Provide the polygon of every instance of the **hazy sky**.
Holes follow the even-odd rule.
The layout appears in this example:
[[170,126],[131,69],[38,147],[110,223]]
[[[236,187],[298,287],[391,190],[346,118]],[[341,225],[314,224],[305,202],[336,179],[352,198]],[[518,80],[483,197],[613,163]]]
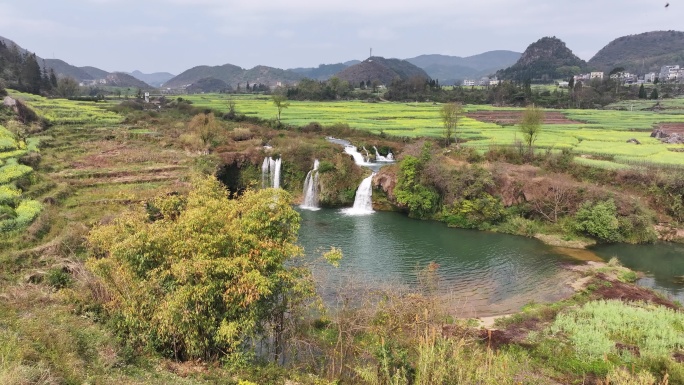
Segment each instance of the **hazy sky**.
[[176,74],[197,65],[219,65],[229,63],[248,68],[260,64],[282,68],[311,67],[367,57],[371,46],[375,56],[407,58],[423,54],[441,54],[467,56],[497,49],[522,51],[531,43],[544,36],[555,36],[561,39],[580,57],[587,60],[606,44],[617,37],[657,30],[684,30],[684,0],[670,0],[670,6],[665,8],[666,0],[475,0],[469,1],[447,0],[93,0],[0,0],[0,35],[45,58],[58,58],[78,66],[90,65],[109,71],[131,71],[136,69],[146,72],[166,71]]

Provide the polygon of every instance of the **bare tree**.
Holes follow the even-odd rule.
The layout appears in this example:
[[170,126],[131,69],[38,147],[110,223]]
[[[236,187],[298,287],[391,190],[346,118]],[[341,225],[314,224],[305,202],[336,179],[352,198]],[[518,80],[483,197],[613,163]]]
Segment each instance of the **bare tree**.
[[566,183],[556,182],[549,187],[548,192],[539,199],[535,199],[532,203],[535,211],[544,218],[552,223],[556,223],[561,215],[567,214],[570,210],[570,206],[572,195],[572,190]]
[[[462,105],[459,103],[448,103],[443,105],[440,111],[440,114],[444,128],[445,143],[447,148],[450,144],[451,136],[454,135],[458,125],[458,121],[461,117],[463,113]],[[455,142],[459,141],[456,137]]]

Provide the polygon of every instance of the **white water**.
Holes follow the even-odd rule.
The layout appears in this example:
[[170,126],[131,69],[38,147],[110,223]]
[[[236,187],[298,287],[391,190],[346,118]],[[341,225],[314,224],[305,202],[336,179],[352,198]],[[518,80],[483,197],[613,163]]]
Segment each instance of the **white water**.
[[373,172],[371,175],[363,180],[356,191],[354,204],[352,208],[343,209],[342,212],[348,215],[368,215],[373,213],[372,204],[372,178],[376,175]]
[[318,170],[319,166],[319,162],[316,158],[314,161],[313,169],[309,171],[306,177],[303,190],[304,198],[302,205],[300,206],[302,209],[311,210],[315,211],[320,209],[318,203],[319,203],[319,199],[318,195],[319,191],[319,177]]
[[271,157],[265,157],[264,161],[262,164],[262,188],[270,188],[268,187],[279,188],[280,186],[280,181],[281,159],[275,159],[275,160]]
[[281,159],[279,158],[275,160],[275,164],[273,172],[273,188],[280,188],[280,177],[281,163]]
[[269,159],[271,158],[265,157],[263,162],[262,165],[262,188],[266,188],[270,187],[269,170]]
[[394,157],[392,153],[390,151],[387,156],[384,156],[380,155],[376,146],[373,146],[373,147],[375,151],[375,158],[377,162],[392,162],[394,161]]
[[353,157],[356,164],[360,166],[367,166],[371,165],[371,163],[366,161],[366,160],[360,152],[358,152],[355,146],[345,146],[344,150],[345,152]]

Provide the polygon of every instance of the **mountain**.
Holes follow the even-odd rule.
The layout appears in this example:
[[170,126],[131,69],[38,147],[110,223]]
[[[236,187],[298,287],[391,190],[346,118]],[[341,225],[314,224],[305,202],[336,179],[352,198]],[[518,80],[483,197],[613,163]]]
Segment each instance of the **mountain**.
[[608,72],[617,67],[624,67],[627,72],[637,73],[658,72],[663,65],[684,64],[684,32],[674,31],[654,31],[633,35],[623,36],[612,41],[591,58],[588,63],[589,68],[601,71]]
[[212,78],[203,78],[193,83],[185,89],[190,93],[200,93],[221,92],[231,89],[223,80]]
[[520,57],[522,53],[504,50],[495,50],[476,55],[465,57],[451,56],[435,54],[427,55],[422,55],[405,60],[425,70],[430,77],[434,79],[438,79],[440,83],[444,84],[468,78],[476,78],[489,75],[501,69],[506,68],[514,64]]
[[153,87],[141,81],[126,73],[120,72],[113,72],[115,73],[108,74],[105,79],[107,83],[106,84],[107,86],[111,86],[133,88],[139,88],[145,90],[151,89]]
[[555,37],[544,37],[529,46],[514,65],[503,70],[497,71],[497,76],[502,79],[506,80],[525,81],[529,80],[544,81],[551,81],[555,79],[566,78],[585,69],[587,63],[580,59],[567,48],[564,42]]
[[[100,69],[95,67],[87,66],[83,66],[85,67],[79,67],[79,69],[90,75],[92,79],[105,79],[108,74],[109,76],[109,72]],[[79,79],[82,80],[88,80],[86,79]]]
[[42,59],[38,58],[38,62],[42,67],[44,62],[48,68],[52,68],[58,76],[65,77],[71,77],[77,80],[91,80],[95,79],[86,71],[78,67],[71,65],[63,60],[57,59]]
[[343,63],[339,63],[337,64],[321,64],[317,67],[313,68],[294,68],[288,70],[299,74],[306,78],[317,80],[326,80],[328,79],[337,73],[348,67],[349,66]]
[[378,81],[382,84],[389,85],[396,77],[405,80],[415,77],[429,78],[428,74],[422,69],[407,61],[398,59],[386,59],[382,57],[370,57],[364,61],[346,68],[335,75],[342,80],[346,80],[353,85],[358,85],[362,81]]
[[176,76],[172,74],[167,72],[159,72],[148,74],[143,73],[140,71],[136,70],[128,74],[148,84],[159,88],[162,84],[175,77]]
[[202,79],[208,78],[212,78],[220,80],[224,82],[229,86],[237,88],[238,84],[243,85],[247,83],[254,84],[254,83],[263,84],[270,86],[274,86],[280,82],[296,82],[304,77],[296,72],[265,66],[257,66],[251,69],[247,70],[231,64],[226,64],[221,66],[197,66],[185,71],[177,76],[164,83],[162,87],[171,88],[181,88],[186,87]]

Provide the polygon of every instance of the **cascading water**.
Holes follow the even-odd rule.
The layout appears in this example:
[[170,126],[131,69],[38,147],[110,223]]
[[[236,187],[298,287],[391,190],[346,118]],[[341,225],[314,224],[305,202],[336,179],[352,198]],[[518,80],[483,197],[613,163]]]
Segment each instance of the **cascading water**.
[[384,156],[380,155],[376,146],[373,146],[375,153],[376,158],[375,158],[377,162],[393,162],[394,160],[393,154],[390,152],[389,151],[387,156]]
[[262,165],[262,188],[266,188],[270,187],[269,168],[269,163],[270,165],[269,159],[271,158],[265,157],[263,162]]
[[270,188],[268,187],[279,188],[280,186],[280,179],[281,159],[274,159],[271,157],[265,157],[262,166],[262,188]]
[[275,163],[273,173],[273,188],[280,188],[280,177],[281,163],[281,159],[279,158],[275,160]]
[[369,163],[365,161],[365,160],[362,154],[357,150],[355,146],[345,146],[344,150],[345,152],[353,157],[356,164],[360,166],[365,166],[369,165]]
[[319,166],[319,162],[316,158],[314,161],[313,169],[309,171],[306,177],[303,190],[304,198],[302,205],[300,206],[302,209],[313,210],[318,210],[318,197],[319,189],[318,185],[319,175],[318,170]]
[[354,204],[352,208],[343,209],[343,213],[350,215],[366,215],[374,213],[372,206],[372,178],[376,175],[373,172],[371,175],[363,180],[356,191]]

